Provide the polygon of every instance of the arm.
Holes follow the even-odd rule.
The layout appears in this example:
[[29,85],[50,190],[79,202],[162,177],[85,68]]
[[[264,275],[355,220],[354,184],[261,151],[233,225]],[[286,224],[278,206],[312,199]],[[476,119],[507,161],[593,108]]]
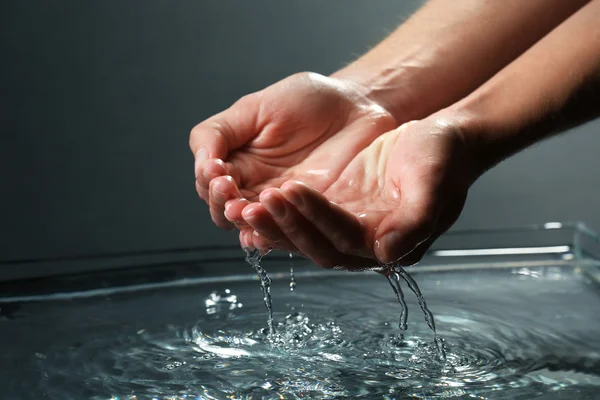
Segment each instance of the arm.
[[368,96],[388,110],[400,122],[423,118],[457,101],[470,93],[590,0],[505,0],[501,1],[465,0],[458,2],[443,0],[431,0],[380,44],[349,66],[333,74],[333,77],[356,82],[367,91]]
[[589,120],[600,115],[600,4],[600,0],[594,0],[580,10],[520,57],[470,95],[441,113],[461,116],[459,124],[467,136],[471,136],[480,158],[482,172],[514,153],[539,140]]

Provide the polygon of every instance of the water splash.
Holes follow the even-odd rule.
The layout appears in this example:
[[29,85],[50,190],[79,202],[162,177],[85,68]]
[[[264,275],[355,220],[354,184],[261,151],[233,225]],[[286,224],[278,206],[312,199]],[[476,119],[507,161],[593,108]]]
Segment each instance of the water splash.
[[256,271],[261,283],[261,288],[263,292],[263,298],[268,314],[268,336],[272,337],[275,332],[272,307],[271,288],[271,280],[266,271],[260,264],[260,262],[263,256],[258,249],[252,250],[245,248],[244,251],[246,255],[245,259],[247,263],[251,265]]
[[226,289],[222,292],[218,291],[213,291],[205,300],[206,313],[210,315],[220,312],[222,310],[234,310],[243,306],[242,302],[239,302],[237,296],[232,293],[230,289]]

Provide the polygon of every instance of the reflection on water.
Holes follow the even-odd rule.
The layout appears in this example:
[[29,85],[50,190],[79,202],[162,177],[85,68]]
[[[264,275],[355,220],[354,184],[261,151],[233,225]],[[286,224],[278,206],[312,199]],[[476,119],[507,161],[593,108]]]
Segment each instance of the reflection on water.
[[[45,325],[47,338],[31,336],[29,351],[13,355],[28,363],[27,371],[42,375],[18,389],[33,394],[8,398],[104,399],[310,399],[577,399],[600,390],[600,323],[594,317],[600,308],[599,295],[582,283],[555,275],[523,276],[498,273],[494,276],[448,275],[416,276],[437,318],[437,333],[445,339],[446,361],[439,358],[433,333],[421,320],[410,319],[404,332],[398,329],[398,306],[386,280],[376,273],[310,280],[297,273],[295,278],[302,281],[302,290],[290,293],[287,276],[273,282],[275,332],[269,337],[265,324],[265,311],[256,282],[189,288],[73,304],[66,313],[41,313],[37,325],[23,323],[22,330],[9,330],[19,318],[0,326],[15,338]],[[416,300],[409,296],[407,307],[418,307]],[[60,327],[48,322],[60,320]],[[12,388],[0,386],[6,394]]]

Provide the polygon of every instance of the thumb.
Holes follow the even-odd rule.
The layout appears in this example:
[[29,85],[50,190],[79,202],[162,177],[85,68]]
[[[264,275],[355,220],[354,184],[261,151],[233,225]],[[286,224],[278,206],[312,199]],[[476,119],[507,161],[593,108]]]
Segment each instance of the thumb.
[[226,110],[202,122],[193,128],[190,134],[189,143],[190,148],[195,158],[196,170],[202,162],[207,159],[217,159],[226,160],[229,153],[243,146],[255,136],[258,132],[256,122],[260,105],[260,94],[258,92],[243,97]]
[[380,263],[387,264],[397,261],[409,253],[431,237],[434,232],[440,214],[437,197],[431,193],[426,194],[406,196],[397,209],[383,219],[378,227],[374,247],[375,256]]

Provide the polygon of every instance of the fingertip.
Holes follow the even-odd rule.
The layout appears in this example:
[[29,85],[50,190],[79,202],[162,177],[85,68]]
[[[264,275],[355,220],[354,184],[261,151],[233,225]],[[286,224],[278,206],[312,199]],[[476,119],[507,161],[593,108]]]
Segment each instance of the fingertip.
[[226,175],[224,176],[220,176],[210,181],[209,188],[210,194],[214,196],[220,204],[221,202],[223,208],[226,202],[233,199],[240,199],[242,196],[238,188],[236,183],[230,175]]
[[[409,257],[418,247],[429,239],[429,236],[419,240],[409,235],[404,235],[400,232],[396,231],[391,231],[375,239],[374,252],[377,260],[383,264],[400,263],[407,257]],[[411,265],[419,261],[420,257],[416,261],[409,265]]]
[[245,222],[242,214],[243,210],[249,203],[248,199],[242,198],[237,199],[233,199],[229,200],[225,203],[225,209],[224,214],[227,219],[232,222],[237,223],[241,223]]
[[213,179],[210,184],[212,189],[223,193],[231,189],[235,186],[236,186],[231,176],[226,175],[224,176],[220,176]]
[[289,203],[281,193],[280,189],[269,189],[262,192],[260,196],[260,202],[272,217],[278,219],[284,219],[289,213]]
[[204,187],[196,180],[195,182],[195,186],[197,194],[198,194],[201,199],[208,203],[208,193],[206,188]]
[[262,191],[259,196],[259,201],[262,203],[266,201],[268,201],[281,195],[281,190],[277,188],[269,188]]
[[209,185],[212,180],[218,177],[229,174],[224,162],[219,159],[208,159],[201,162],[196,170],[196,179],[200,182],[205,185]]
[[261,253],[265,253],[270,251],[272,247],[272,245],[270,241],[255,230],[252,233],[252,241],[255,248],[260,249]]
[[297,180],[289,180],[285,182],[280,186],[280,187],[282,191],[296,191],[301,190],[305,188],[309,188],[309,186],[302,182]]
[[225,219],[224,216],[222,218],[218,218],[214,216],[213,217],[211,212],[212,221],[218,226],[218,227],[227,231],[231,231],[231,230],[235,229],[235,226],[230,222]]
[[281,187],[281,193],[284,198],[289,202],[299,209],[303,208],[305,204],[304,198],[309,192],[309,187],[301,182],[297,181],[286,181]]
[[196,152],[194,156],[195,157],[194,162],[194,170],[197,172],[203,162],[208,159],[209,155],[208,149],[205,147],[200,147]]
[[383,264],[387,264],[395,262],[401,258],[407,253],[402,246],[403,245],[402,238],[399,232],[395,231],[391,231],[376,238],[374,245],[374,252],[377,260]]
[[239,235],[240,241],[242,248],[249,248],[250,250],[254,250],[255,248],[251,239],[251,235],[252,229],[251,228],[247,229],[241,230]]
[[244,239],[243,231],[240,231],[238,235],[238,239],[240,244],[240,247],[243,249],[247,247],[245,242]]
[[243,219],[247,221],[250,219],[254,218],[258,212],[258,209],[263,208],[261,204],[259,203],[251,203],[247,205],[246,205],[241,212],[241,215]]
[[373,251],[376,259],[379,263],[384,265],[388,263],[386,254],[379,239],[376,239],[373,246]]

